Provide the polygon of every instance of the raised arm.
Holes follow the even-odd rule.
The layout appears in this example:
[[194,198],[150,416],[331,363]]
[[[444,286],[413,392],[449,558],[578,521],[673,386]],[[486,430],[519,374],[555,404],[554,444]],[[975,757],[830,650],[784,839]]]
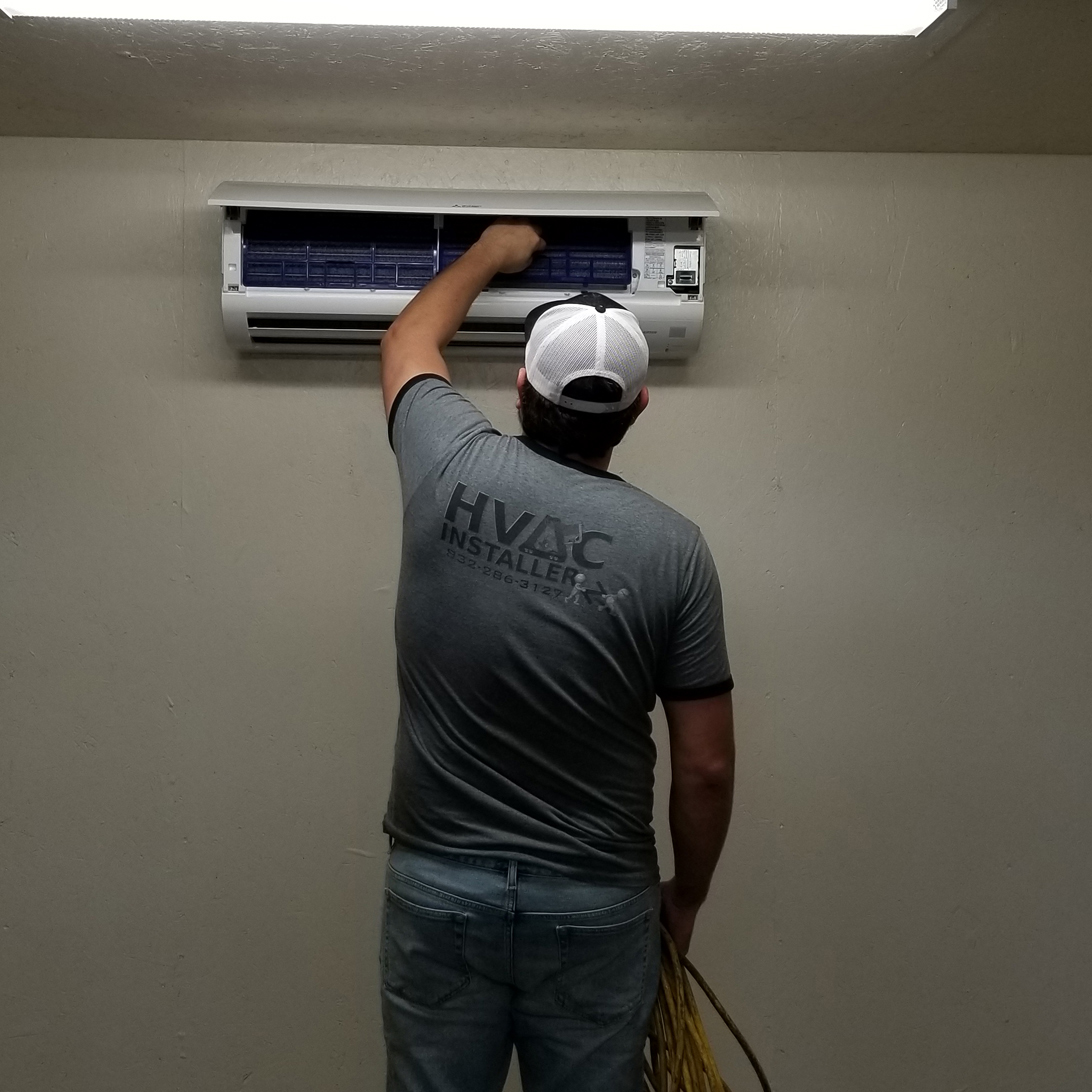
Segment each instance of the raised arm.
[[414,297],[384,335],[381,348],[381,372],[385,411],[389,414],[392,403],[404,384],[418,374],[427,373],[450,377],[441,352],[462,324],[473,301],[497,273],[514,273],[526,268],[535,252],[545,245],[537,230],[528,224],[509,220],[501,220],[486,229],[480,238],[455,262],[439,274]]
[[728,830],[733,796],[735,753],[731,692],[708,698],[664,702],[669,731],[671,771],[669,817],[676,875],[662,886],[662,918],[681,954],[687,953],[698,910],[704,901]]

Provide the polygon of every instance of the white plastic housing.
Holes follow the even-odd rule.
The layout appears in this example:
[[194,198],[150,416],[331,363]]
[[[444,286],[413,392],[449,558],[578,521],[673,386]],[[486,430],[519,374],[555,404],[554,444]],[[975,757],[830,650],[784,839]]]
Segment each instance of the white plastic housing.
[[[228,183],[218,186],[208,203],[224,207],[222,305],[227,340],[239,352],[288,355],[364,355],[375,352],[386,328],[415,294],[416,289],[392,288],[258,287],[245,284],[242,242],[248,209],[432,214],[438,227],[458,216],[518,215],[528,217],[548,230],[550,217],[626,219],[630,238],[631,278],[628,287],[598,288],[634,312],[649,342],[651,360],[685,359],[699,346],[704,312],[705,219],[720,213],[705,193],[462,191]],[[524,347],[523,321],[529,311],[547,300],[565,298],[585,290],[580,286],[488,287],[472,305],[465,329],[454,337],[450,348],[465,353],[514,355]]]

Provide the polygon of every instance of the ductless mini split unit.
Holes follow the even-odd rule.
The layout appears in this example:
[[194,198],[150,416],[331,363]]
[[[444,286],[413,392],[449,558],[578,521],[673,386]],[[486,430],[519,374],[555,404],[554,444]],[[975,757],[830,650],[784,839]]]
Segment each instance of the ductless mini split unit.
[[547,245],[522,273],[498,276],[476,300],[450,347],[485,354],[523,349],[525,315],[540,303],[594,290],[615,298],[635,314],[648,340],[652,359],[685,359],[698,349],[703,321],[706,266],[706,220],[719,212],[705,193],[468,191],[366,188],[224,182],[210,196],[210,204],[223,207],[223,318],[229,343],[241,352],[318,355],[357,355],[377,349],[385,331],[417,291],[462,254],[497,216],[525,216],[538,226]]

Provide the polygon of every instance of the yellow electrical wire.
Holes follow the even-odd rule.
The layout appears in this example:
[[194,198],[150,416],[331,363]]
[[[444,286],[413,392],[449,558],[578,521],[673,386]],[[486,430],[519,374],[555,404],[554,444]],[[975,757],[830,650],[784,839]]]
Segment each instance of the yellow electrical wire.
[[704,992],[718,1014],[737,1040],[758,1076],[763,1092],[771,1092],[770,1085],[754,1052],[709,986],[687,958],[680,957],[670,935],[662,928],[660,983],[649,1029],[649,1058],[645,1063],[646,1089],[650,1092],[731,1092],[727,1083],[719,1073],[688,978],[688,973]]

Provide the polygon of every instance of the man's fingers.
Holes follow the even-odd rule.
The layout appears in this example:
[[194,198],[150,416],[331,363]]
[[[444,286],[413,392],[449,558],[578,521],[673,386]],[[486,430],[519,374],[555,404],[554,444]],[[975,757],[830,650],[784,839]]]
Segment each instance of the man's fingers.
[[497,257],[497,269],[505,273],[515,273],[527,267],[535,254],[545,246],[545,242],[535,226],[525,221],[520,222],[512,218],[500,218],[485,229],[479,242],[489,247]]

